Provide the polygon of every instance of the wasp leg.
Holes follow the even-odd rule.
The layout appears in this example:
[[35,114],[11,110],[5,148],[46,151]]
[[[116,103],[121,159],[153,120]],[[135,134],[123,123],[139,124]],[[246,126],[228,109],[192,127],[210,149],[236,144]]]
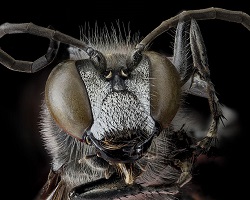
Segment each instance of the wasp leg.
[[172,163],[174,167],[180,169],[181,173],[178,179],[174,184],[177,188],[181,188],[182,187],[189,182],[192,178],[191,171],[193,166],[194,160],[195,162],[196,157],[194,157],[193,151],[195,150],[194,145],[197,142],[191,137],[190,137],[184,128],[184,124],[179,130],[175,131],[171,134],[170,139],[175,143],[176,149],[175,151],[172,151],[171,156],[173,163]]
[[197,96],[208,98],[206,91],[207,85],[207,83],[198,76],[199,75],[193,74],[193,72],[190,49],[190,42],[189,36],[190,26],[190,22],[179,21],[177,26],[175,35],[174,48],[173,57],[171,57],[172,62],[178,71],[181,78],[182,91],[186,93],[191,94]]
[[179,185],[173,184],[147,186],[145,187],[141,185],[136,183],[130,184],[126,184],[124,180],[119,176],[117,174],[113,174],[109,179],[104,178],[88,183],[78,186],[72,189],[69,194],[69,199],[75,200],[79,199],[83,200],[88,199],[95,200],[99,200],[101,196],[103,200],[117,199],[121,199],[124,197],[132,196],[136,198],[149,195],[155,195],[158,197],[161,195],[167,196],[169,197],[178,193],[179,191]]
[[192,164],[192,163],[187,160],[182,162],[179,160],[175,160],[175,165],[179,167],[180,168],[182,172],[179,178],[176,183],[179,187],[182,187],[189,182],[192,178],[191,172]]
[[178,71],[180,75],[181,79],[182,85],[187,82],[188,79],[190,79],[190,74],[191,74],[190,70],[192,70],[191,66],[190,53],[190,49],[189,36],[188,31],[189,33],[189,27],[190,23],[185,23],[187,22],[180,21],[177,26],[176,32],[175,34],[174,49],[172,61],[174,65]]
[[131,184],[127,185],[122,178],[117,175],[118,174],[114,174],[108,179],[104,178],[88,183],[78,186],[74,188],[70,191],[69,198],[72,199],[92,199],[92,200],[96,199],[100,199],[101,196],[103,200],[105,200],[119,198],[119,197],[129,195],[134,195],[143,191],[143,187],[138,184]]
[[[194,71],[194,75],[199,76],[201,80],[202,80],[207,83],[205,89],[206,92],[208,96],[208,100],[210,109],[212,116],[212,121],[211,121],[209,129],[206,135],[202,140],[197,143],[198,147],[200,147],[203,149],[208,150],[211,146],[212,142],[217,140],[217,135],[218,125],[220,121],[225,116],[223,116],[219,101],[216,95],[215,90],[213,84],[210,79],[210,73],[206,52],[206,50],[200,30],[196,21],[192,19],[191,21],[190,30],[190,45],[192,54]],[[191,88],[192,86],[192,81],[191,83]]]

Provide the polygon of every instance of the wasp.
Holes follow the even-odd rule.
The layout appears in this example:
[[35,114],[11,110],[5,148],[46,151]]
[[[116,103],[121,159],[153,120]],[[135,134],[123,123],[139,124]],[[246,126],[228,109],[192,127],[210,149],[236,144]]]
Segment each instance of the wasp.
[[[47,38],[50,42],[47,52],[38,59],[32,62],[15,59],[0,48],[0,63],[11,70],[28,73],[34,73],[52,64],[58,57],[59,48],[64,44],[68,45],[67,49],[68,57],[55,64],[46,82],[41,112],[41,135],[52,161],[51,168],[47,181],[39,193],[37,199],[56,200],[81,199],[172,199],[180,192],[181,188],[192,180],[192,169],[199,155],[206,154],[218,139],[218,129],[225,116],[211,80],[206,48],[197,21],[201,20],[218,19],[231,22],[240,23],[250,31],[250,16],[242,12],[210,7],[205,9],[184,11],[162,23],[140,41],[137,37],[121,37],[117,31],[95,34],[77,39],[53,29],[43,27],[30,23],[23,23],[19,24],[5,23],[0,26],[0,38],[7,34],[27,33]],[[192,127],[187,127],[185,119],[185,99],[187,95],[199,96],[207,99],[211,115],[211,119],[205,136],[201,138],[192,137]],[[151,50],[150,45],[157,37],[172,28],[176,28],[172,56],[167,56],[161,53]]]

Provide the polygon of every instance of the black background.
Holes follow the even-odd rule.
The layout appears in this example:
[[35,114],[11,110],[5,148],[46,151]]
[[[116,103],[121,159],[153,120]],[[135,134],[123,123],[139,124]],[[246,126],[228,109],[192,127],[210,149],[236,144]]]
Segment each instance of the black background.
[[[250,33],[242,25],[218,20],[199,21],[200,27],[206,44],[212,79],[221,102],[236,110],[240,115],[240,122],[241,130],[238,135],[225,144],[223,151],[227,160],[227,164],[221,167],[210,165],[206,168],[202,168],[197,179],[204,193],[208,194],[214,199],[239,199],[247,194],[249,167],[248,161],[249,145],[247,138],[248,132],[248,107],[249,79]],[[33,199],[45,180],[49,169],[49,158],[44,149],[39,133],[39,116],[40,104],[46,79],[51,69],[51,66],[34,74],[17,73],[1,66],[0,70],[1,104],[1,163],[2,175],[1,179],[3,194],[7,195],[9,199],[23,199],[28,200]],[[126,24],[130,23],[131,33],[139,31],[141,36],[145,36],[164,20],[174,16],[184,10],[197,9],[212,7],[221,7],[226,9],[243,11],[250,14],[250,8],[245,0],[233,1],[193,1],[175,1],[90,1],[86,2],[82,1],[75,2],[71,1],[53,5],[52,2],[37,2],[25,3],[7,2],[1,6],[0,23],[8,22],[17,23],[29,22],[46,27],[50,25],[61,32],[79,38],[79,27],[87,22],[93,25],[96,21],[99,25],[114,23],[118,20]],[[0,46],[16,59],[29,60],[34,60],[45,53],[49,40],[28,35],[17,35],[1,37]],[[173,38],[168,34],[163,34],[154,42],[155,48],[171,53],[170,44]]]

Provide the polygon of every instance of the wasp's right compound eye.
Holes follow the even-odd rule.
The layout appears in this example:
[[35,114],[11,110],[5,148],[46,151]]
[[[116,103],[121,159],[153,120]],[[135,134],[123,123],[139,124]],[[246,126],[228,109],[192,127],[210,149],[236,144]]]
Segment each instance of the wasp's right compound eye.
[[75,61],[68,61],[59,64],[53,69],[46,82],[45,95],[46,104],[49,110],[51,115],[55,121],[64,131],[78,139],[82,141],[83,135],[86,131],[91,125],[93,120],[92,118],[92,114],[87,92],[84,84],[75,65]]
[[179,109],[180,103],[181,92],[180,79],[179,75],[174,65],[165,56],[155,52],[149,50],[146,54],[150,61],[150,89],[151,111],[151,115],[156,122],[159,123],[160,127],[164,129],[168,127]]

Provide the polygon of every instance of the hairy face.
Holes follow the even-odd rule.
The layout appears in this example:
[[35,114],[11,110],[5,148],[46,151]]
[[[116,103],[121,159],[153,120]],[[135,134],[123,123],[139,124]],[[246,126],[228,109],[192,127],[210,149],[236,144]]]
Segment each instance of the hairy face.
[[95,138],[99,140],[104,139],[108,141],[119,142],[117,141],[131,140],[131,138],[141,138],[141,140],[148,137],[152,134],[155,125],[154,121],[150,115],[150,104],[149,81],[149,69],[148,71],[149,64],[147,59],[144,59],[140,65],[130,75],[129,79],[125,79],[119,76],[120,69],[126,65],[126,55],[113,55],[108,57],[107,61],[110,71],[114,77],[110,81],[105,79],[93,66],[79,66],[78,68],[85,85],[88,92],[93,116],[93,124],[90,130]]
[[[53,161],[52,166],[55,171],[61,171],[62,180],[66,183],[68,189],[84,184],[89,184],[97,181],[96,188],[103,188],[110,189],[109,184],[114,185],[122,190],[126,188],[126,184],[130,185],[137,183],[144,186],[174,182],[180,173],[168,164],[169,157],[174,147],[167,138],[168,131],[161,131],[168,127],[179,108],[180,96],[179,75],[173,64],[166,57],[155,52],[144,52],[140,61],[130,70],[129,62],[134,45],[123,41],[117,44],[118,38],[114,35],[100,45],[97,40],[90,41],[90,46],[100,52],[105,59],[105,68],[93,59],[91,60],[86,53],[70,49],[72,58],[57,65],[52,71],[47,81],[45,91],[45,100],[43,106],[42,131],[46,146],[52,156]],[[112,179],[117,172],[120,176],[119,181]],[[91,194],[100,194],[95,189],[91,190]],[[167,166],[168,170],[164,170]]]

